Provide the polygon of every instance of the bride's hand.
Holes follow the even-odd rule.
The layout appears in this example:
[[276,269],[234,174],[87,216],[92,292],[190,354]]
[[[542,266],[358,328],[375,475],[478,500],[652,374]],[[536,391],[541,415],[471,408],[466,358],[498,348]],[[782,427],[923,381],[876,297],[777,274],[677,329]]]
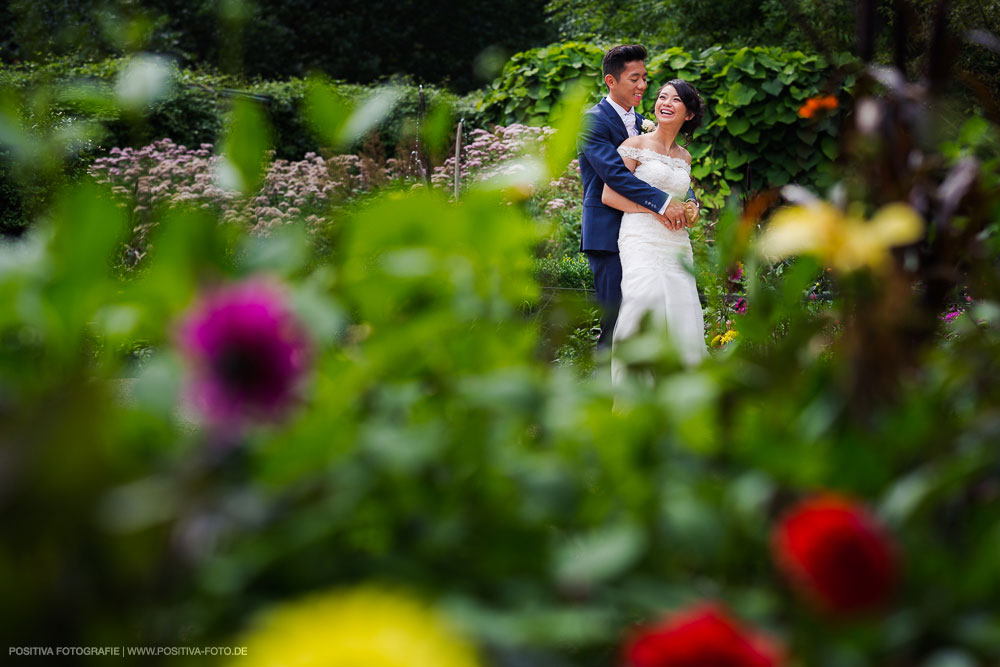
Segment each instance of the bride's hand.
[[660,223],[670,230],[678,230],[683,228],[685,224],[683,220],[678,221],[670,216],[668,211],[663,215],[653,213]]
[[671,201],[665,210],[663,215],[659,217],[661,223],[671,230],[677,230],[681,229],[685,226],[687,215],[684,206],[680,203],[675,201]]

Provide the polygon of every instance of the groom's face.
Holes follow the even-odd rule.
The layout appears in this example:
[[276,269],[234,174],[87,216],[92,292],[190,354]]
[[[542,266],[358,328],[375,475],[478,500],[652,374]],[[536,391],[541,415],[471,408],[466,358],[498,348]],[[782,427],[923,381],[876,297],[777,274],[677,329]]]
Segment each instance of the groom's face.
[[627,62],[621,75],[617,81],[610,73],[604,78],[609,88],[609,96],[618,104],[626,109],[638,106],[647,87],[647,72],[643,61]]

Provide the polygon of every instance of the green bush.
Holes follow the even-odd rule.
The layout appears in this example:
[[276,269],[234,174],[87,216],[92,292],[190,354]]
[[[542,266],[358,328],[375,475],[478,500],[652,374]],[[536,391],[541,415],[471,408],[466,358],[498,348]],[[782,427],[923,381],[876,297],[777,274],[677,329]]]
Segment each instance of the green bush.
[[601,72],[601,63],[604,50],[593,44],[578,42],[564,42],[515,54],[505,65],[500,75],[491,85],[478,107],[486,120],[504,125],[519,123],[535,125],[549,124],[551,113],[556,102],[572,83],[581,82],[592,86],[594,103],[599,99],[604,87]]
[[551,287],[593,290],[593,277],[586,256],[581,253],[577,253],[556,258],[549,256],[537,260],[535,275],[540,285]]
[[[696,56],[674,48],[651,58],[647,65],[650,80],[659,84],[673,78],[685,79],[698,89],[707,105],[703,126],[695,133],[689,147],[692,157],[692,177],[698,181],[705,192],[704,201],[717,208],[734,189],[752,192],[796,182],[809,187],[824,189],[833,183],[829,167],[838,154],[839,111],[848,100],[854,79],[852,58],[845,55],[832,65],[821,56],[772,48],[757,47],[734,50],[709,49]],[[810,97],[828,94],[837,98],[837,108],[809,118],[800,116],[799,110]],[[642,106],[651,111],[653,102],[649,101]]]
[[[43,65],[31,63],[0,69],[0,84],[25,93],[44,85],[55,85],[60,92],[53,107],[66,112],[90,117],[102,122],[107,131],[99,143],[103,147],[139,147],[167,137],[178,143],[195,147],[203,143],[216,143],[221,131],[224,117],[234,97],[249,96],[264,103],[274,129],[276,155],[280,158],[299,159],[307,152],[319,150],[321,143],[302,121],[301,105],[306,89],[305,80],[243,82],[232,76],[175,67],[173,84],[170,94],[150,108],[139,123],[119,111],[105,106],[95,109],[79,99],[81,86],[91,87],[108,94],[126,61],[121,58],[82,65],[66,59]],[[402,92],[399,103],[378,127],[377,138],[390,157],[399,144],[416,135],[420,103],[420,87],[404,81],[398,84]],[[475,107],[476,93],[461,97],[441,88],[424,86],[425,114],[441,107],[454,119],[465,118],[470,126],[478,123],[478,112]],[[357,100],[371,93],[375,86],[334,82],[335,94],[346,99]]]
[[[656,87],[673,78],[683,78],[697,87],[707,105],[705,120],[688,147],[692,155],[692,172],[702,204],[718,209],[732,191],[756,191],[795,182],[822,190],[832,182],[828,168],[839,152],[837,132],[841,107],[848,100],[854,79],[852,58],[840,55],[833,64],[821,56],[775,48],[709,49],[694,55],[675,47],[651,56],[646,64],[651,88],[640,111],[649,116]],[[575,81],[593,82],[592,101],[607,93],[599,72],[603,49],[589,44],[567,42],[514,55],[480,104],[484,119],[502,123],[551,124],[552,103]],[[835,95],[839,107],[808,119],[797,113],[808,98],[820,95]]]

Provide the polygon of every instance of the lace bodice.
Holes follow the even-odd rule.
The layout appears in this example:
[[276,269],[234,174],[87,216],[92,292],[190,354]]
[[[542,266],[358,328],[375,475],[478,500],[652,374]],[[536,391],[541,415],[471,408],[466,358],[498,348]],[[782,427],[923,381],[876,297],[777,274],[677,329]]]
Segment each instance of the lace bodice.
[[621,156],[637,160],[640,164],[636,167],[635,175],[641,180],[660,189],[674,197],[685,197],[690,186],[690,166],[684,160],[659,153],[649,149],[626,146],[619,146],[618,151]]

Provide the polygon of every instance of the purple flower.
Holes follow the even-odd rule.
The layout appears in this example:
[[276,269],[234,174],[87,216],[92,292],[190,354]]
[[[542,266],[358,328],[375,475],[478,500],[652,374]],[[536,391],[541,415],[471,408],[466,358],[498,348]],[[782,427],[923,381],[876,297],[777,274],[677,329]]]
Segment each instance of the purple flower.
[[945,322],[950,322],[956,318],[965,311],[961,309],[956,309],[944,315],[943,318]]
[[742,315],[746,313],[747,309],[747,303],[745,298],[741,297],[736,300],[733,307],[735,312]]
[[178,331],[180,347],[193,366],[192,398],[194,403],[211,421],[234,426],[249,420],[274,420],[280,418],[294,402],[307,366],[309,345],[302,326],[285,304],[286,296],[276,285],[259,279],[220,288],[207,294],[182,322]]

